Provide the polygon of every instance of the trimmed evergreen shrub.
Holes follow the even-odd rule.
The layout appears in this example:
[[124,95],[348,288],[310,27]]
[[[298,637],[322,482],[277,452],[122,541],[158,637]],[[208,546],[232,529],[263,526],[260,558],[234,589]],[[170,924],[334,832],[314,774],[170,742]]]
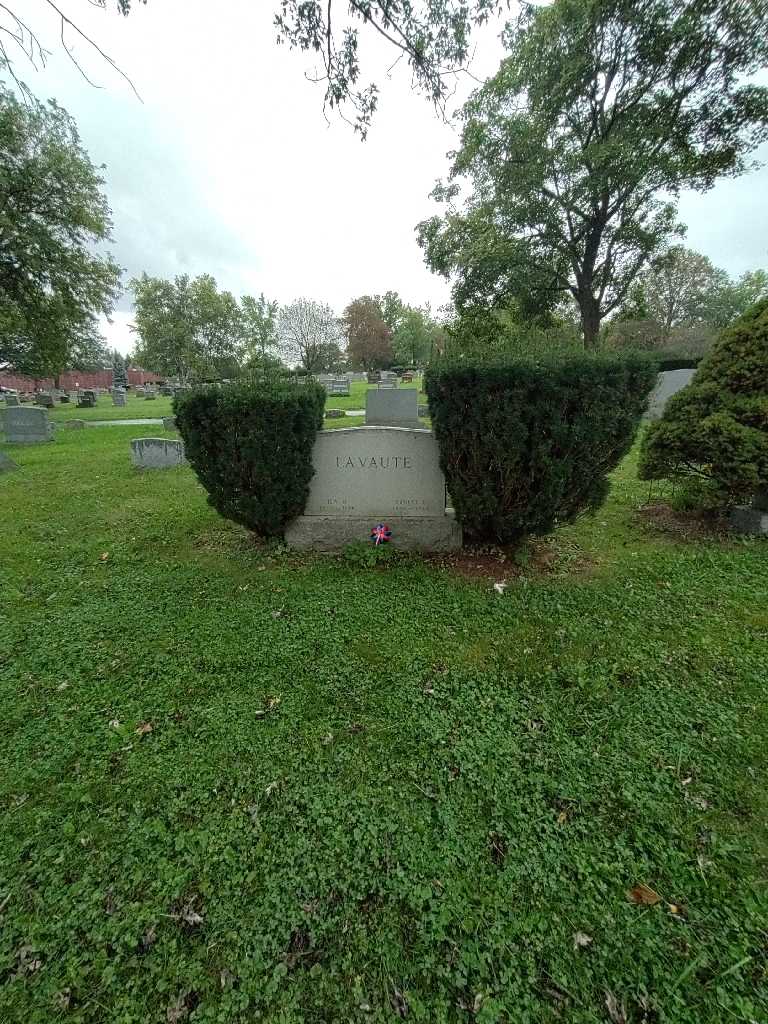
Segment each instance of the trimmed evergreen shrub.
[[288,522],[303,512],[313,471],[311,457],[315,436],[322,425],[325,390],[314,383],[295,385],[276,380],[230,385],[220,388],[199,388],[173,400],[177,427],[184,441],[186,456],[208,493],[208,501],[221,515],[241,524],[263,536],[281,536]]
[[443,362],[428,368],[425,381],[433,427],[440,447],[440,459],[457,516],[469,540],[510,543],[526,535],[541,535],[603,502],[608,492],[607,474],[630,448],[656,377],[656,364],[642,353],[599,357],[583,354],[564,358],[549,358],[535,363],[531,358],[485,365]]
[[744,315],[723,331],[712,350],[701,363],[690,385],[670,399],[660,420],[650,426],[643,440],[639,469],[641,479],[668,479],[709,481],[709,499],[716,499],[721,505],[752,497],[768,488],[768,302],[767,298],[747,310]]

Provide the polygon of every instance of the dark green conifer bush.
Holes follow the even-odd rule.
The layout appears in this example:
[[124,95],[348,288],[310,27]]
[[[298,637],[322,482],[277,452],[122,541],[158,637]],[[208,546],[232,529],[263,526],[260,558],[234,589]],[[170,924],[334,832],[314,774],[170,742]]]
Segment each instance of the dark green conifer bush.
[[595,356],[581,353],[573,356],[553,356],[537,361],[529,357],[486,364],[441,361],[426,371],[425,382],[432,423],[440,448],[441,463],[459,521],[469,540],[509,543],[527,535],[543,535],[582,512],[602,505],[608,490],[607,475],[630,448],[656,377],[656,364],[642,354]]
[[177,425],[185,444],[186,456],[208,493],[208,501],[221,515],[245,526],[262,536],[281,536],[288,522],[303,512],[313,471],[311,457],[316,433],[322,426],[325,390],[314,383],[293,384],[275,379],[213,388],[201,388],[177,397],[174,402]]
[[768,299],[755,305],[723,332],[701,364],[691,384],[670,399],[660,420],[650,426],[643,440],[639,470],[641,479],[677,479],[695,485],[700,493],[704,484],[706,504],[725,505],[741,499],[748,499],[768,490]]

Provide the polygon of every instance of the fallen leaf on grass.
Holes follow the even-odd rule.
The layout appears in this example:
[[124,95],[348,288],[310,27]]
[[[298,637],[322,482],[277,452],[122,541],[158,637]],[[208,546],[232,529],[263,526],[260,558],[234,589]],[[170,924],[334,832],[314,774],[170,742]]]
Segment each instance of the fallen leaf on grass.
[[153,732],[153,725],[149,722],[141,722],[135,731],[137,735],[142,736]]
[[567,824],[568,816],[566,811],[561,811],[558,815],[557,819],[557,823],[560,825]]
[[393,988],[393,992],[391,998],[391,1004],[397,1017],[403,1018],[407,1017],[409,1010],[409,1006],[404,996],[397,988]]
[[462,997],[458,999],[457,1004],[460,1009],[464,1010],[473,1015],[476,1015],[482,1007],[483,999],[483,993],[477,993],[472,1001],[467,998]]
[[612,1024],[627,1024],[626,1007],[624,1002],[619,1003],[613,992],[607,991],[605,1001],[609,1017]]
[[167,1007],[166,1014],[166,1019],[169,1024],[178,1024],[178,1022],[185,1020],[189,1017],[190,1009],[187,1003],[187,995],[183,994],[177,998],[174,1002]]
[[16,971],[13,977],[20,979],[26,976],[38,972],[42,966],[42,961],[37,955],[33,947],[25,944],[16,951]]
[[109,553],[107,552],[103,552],[99,557],[99,561],[103,562],[107,561],[109,557]]
[[266,708],[256,710],[253,715],[257,718],[264,718],[271,712],[275,711],[279,706],[281,702],[281,697],[276,695],[268,698],[267,701]]
[[574,949],[585,948],[589,946],[593,941],[593,937],[580,931],[578,931],[573,935]]
[[508,585],[506,581],[501,581],[493,584],[494,591],[502,596],[507,586]]
[[117,719],[112,719],[109,723],[109,727],[115,729],[119,729],[121,724],[119,720]]
[[639,882],[629,891],[628,896],[635,904],[653,906],[660,902],[662,898],[653,889]]
[[191,928],[201,925],[204,921],[203,915],[196,910],[193,899],[187,901],[176,910],[170,914],[171,918],[184,924]]
[[55,1004],[59,1010],[65,1011],[69,1009],[71,1004],[71,991],[69,988],[65,988],[57,993],[54,999]]

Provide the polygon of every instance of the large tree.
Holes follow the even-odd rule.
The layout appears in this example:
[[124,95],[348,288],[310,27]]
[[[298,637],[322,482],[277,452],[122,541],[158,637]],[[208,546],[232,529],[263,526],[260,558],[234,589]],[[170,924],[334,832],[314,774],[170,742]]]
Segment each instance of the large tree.
[[99,252],[98,247],[110,239],[110,212],[102,190],[103,180],[82,147],[74,121],[57,103],[40,104],[30,98],[23,103],[0,85],[0,363],[33,376],[57,376],[64,368],[100,359],[103,345],[98,329],[98,317],[111,311],[119,289],[120,269],[109,256]]
[[134,331],[139,335],[135,357],[145,368],[177,377],[184,383],[192,377],[231,374],[233,366],[239,366],[241,333],[240,312],[237,302],[230,292],[218,290],[215,280],[208,274],[191,279],[186,275],[178,276],[172,281],[143,275],[131,282],[134,293],[136,309]]
[[[529,301],[534,309],[550,308],[558,296],[569,291],[578,305],[586,347],[595,347],[602,318],[621,304],[638,272],[678,230],[675,200],[680,188],[708,190],[719,177],[738,175],[747,169],[747,156],[768,134],[768,88],[750,83],[749,76],[768,60],[768,8],[763,0],[558,0],[546,7],[525,6],[516,27],[508,32],[509,57],[464,108],[461,144],[454,156],[449,185],[436,187],[435,197],[447,203],[447,212],[418,226],[428,263],[437,271],[456,278],[455,304]],[[457,205],[462,177],[468,179],[471,193],[462,208]]]
[[128,385],[127,368],[126,360],[118,350],[114,349],[110,353],[113,376],[112,381],[113,387],[126,388]]
[[644,269],[631,287],[625,300],[610,325],[609,334],[612,339],[642,347],[677,347],[687,335],[702,336],[711,342],[719,329],[726,327],[745,313],[750,306],[768,295],[768,273],[763,270],[748,271],[737,279],[730,278],[726,271],[713,265],[709,258],[678,244],[672,247],[658,260]]
[[340,323],[329,306],[306,298],[302,298],[280,309],[278,331],[281,354],[287,365],[299,367],[309,373],[315,373],[337,368],[341,357],[340,345],[343,335]]
[[400,364],[410,366],[424,366],[430,358],[438,344],[438,338],[443,332],[442,326],[433,319],[429,307],[421,308],[405,305],[392,341],[395,359]]
[[668,340],[674,328],[683,325],[688,326],[707,322],[711,297],[730,285],[727,273],[714,265],[708,257],[678,244],[670,248],[661,259],[643,271],[631,289],[630,295],[634,302],[643,307],[647,317],[659,324],[660,338],[664,342]]
[[347,341],[347,350],[349,362],[351,366],[369,371],[390,367],[393,358],[392,339],[392,331],[383,318],[380,304],[377,299],[370,296],[362,296],[349,303],[343,314],[343,323]]
[[243,343],[243,358],[245,366],[250,370],[259,369],[264,370],[274,365],[276,361],[276,352],[279,342],[277,326],[279,307],[277,301],[268,301],[262,292],[257,299],[250,295],[243,295],[240,302]]

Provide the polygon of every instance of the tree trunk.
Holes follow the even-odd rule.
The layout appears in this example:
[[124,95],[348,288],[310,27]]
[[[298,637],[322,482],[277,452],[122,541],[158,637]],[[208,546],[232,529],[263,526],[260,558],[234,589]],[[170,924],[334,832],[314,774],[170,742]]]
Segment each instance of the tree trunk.
[[595,350],[598,346],[601,317],[598,302],[591,293],[580,299],[581,322],[584,340],[584,347],[588,350]]

